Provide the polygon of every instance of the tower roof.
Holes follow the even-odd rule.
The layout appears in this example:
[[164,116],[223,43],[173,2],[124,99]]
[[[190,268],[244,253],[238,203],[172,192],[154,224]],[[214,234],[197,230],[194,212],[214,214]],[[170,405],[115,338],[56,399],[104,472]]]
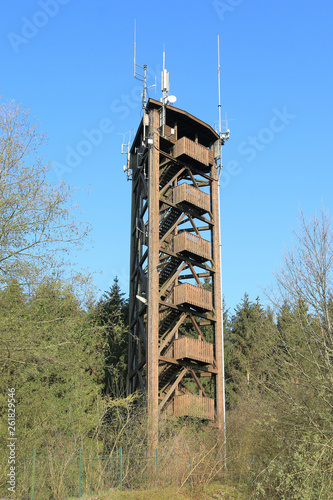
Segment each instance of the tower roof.
[[[210,147],[215,141],[219,139],[219,135],[211,126],[187,112],[174,106],[166,105],[166,123],[171,127],[177,126],[178,131],[177,136],[179,140],[183,135],[193,140],[197,134],[198,138],[200,144],[206,147]],[[156,109],[161,109],[162,103],[159,101],[153,99],[149,99],[147,105],[147,110]],[[137,142],[139,139],[140,132],[142,128],[142,121],[141,121],[134,140],[133,142],[133,146],[137,146]]]

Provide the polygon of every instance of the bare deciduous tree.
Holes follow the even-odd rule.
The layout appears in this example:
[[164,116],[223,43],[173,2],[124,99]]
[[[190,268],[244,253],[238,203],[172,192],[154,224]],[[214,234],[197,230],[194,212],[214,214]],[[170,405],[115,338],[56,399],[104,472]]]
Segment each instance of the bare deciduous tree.
[[13,102],[8,103],[0,102],[0,284],[5,284],[10,279],[16,279],[23,284],[29,284],[35,281],[37,268],[45,271],[54,265],[53,259],[69,249],[73,245],[79,243],[87,232],[87,226],[80,225],[73,217],[73,206],[71,202],[72,189],[64,183],[56,186],[47,182],[51,164],[45,163],[39,153],[45,141],[45,136],[38,133],[36,123],[30,120],[29,113],[17,103]]
[[307,319],[306,330],[321,349],[327,368],[331,371],[333,367],[332,362],[333,333],[332,318],[333,310],[332,306],[333,292],[333,231],[329,215],[322,209],[320,216],[316,214],[307,221],[304,214],[300,211],[300,232],[293,231],[296,241],[293,249],[285,251],[284,268],[275,275],[278,286],[279,295],[285,303],[296,304],[302,304],[306,307],[307,312],[316,320],[310,323]]
[[[268,488],[275,485],[275,490],[288,495],[288,498],[325,498],[332,486],[331,481],[327,474],[332,473],[332,461],[333,357],[333,333],[332,329],[333,311],[332,297],[333,293],[333,231],[328,213],[323,208],[320,214],[316,214],[307,220],[301,211],[300,216],[300,230],[294,233],[295,241],[293,247],[285,252],[284,262],[282,270],[276,274],[277,288],[274,301],[277,306],[277,342],[271,356],[275,362],[270,366],[268,382],[265,387],[266,391],[266,419],[270,420],[278,453],[258,476],[265,472],[264,491],[268,495]],[[267,470],[272,474],[272,479],[268,479]]]

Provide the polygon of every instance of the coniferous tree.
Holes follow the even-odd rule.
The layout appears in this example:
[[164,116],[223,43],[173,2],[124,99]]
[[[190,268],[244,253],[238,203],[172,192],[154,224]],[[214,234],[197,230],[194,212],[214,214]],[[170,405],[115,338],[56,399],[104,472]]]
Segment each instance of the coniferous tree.
[[229,332],[230,330],[227,346],[227,357],[229,366],[230,374],[235,384],[241,390],[259,381],[260,377],[265,373],[265,362],[269,353],[267,348],[271,342],[274,335],[274,325],[272,315],[270,311],[265,311],[261,305],[258,297],[255,303],[251,302],[246,293],[240,305],[236,307],[235,314],[230,321]]
[[[96,346],[100,331],[87,322],[87,313],[78,307],[78,300],[68,286],[58,282],[47,280],[42,283],[31,297],[25,295],[16,283],[12,283],[0,293],[0,375],[4,388],[15,388],[16,412],[16,435],[20,443],[18,458],[31,453],[32,448],[36,447],[37,452],[51,453],[54,448],[66,450],[70,453],[75,453],[80,445],[85,442],[98,426],[101,416],[98,409],[102,407],[101,393],[102,365]],[[1,433],[2,450],[6,450],[5,443],[6,436]],[[2,391],[1,402],[5,406],[6,393]],[[6,456],[0,455],[0,459],[6,460]]]
[[124,395],[126,386],[128,346],[128,301],[124,299],[124,293],[122,293],[116,277],[112,286],[109,291],[105,292],[98,304],[93,314],[96,323],[102,327],[103,335],[103,341],[101,345],[101,349],[104,359],[104,370],[105,374],[104,383],[104,393],[113,396],[117,396]]

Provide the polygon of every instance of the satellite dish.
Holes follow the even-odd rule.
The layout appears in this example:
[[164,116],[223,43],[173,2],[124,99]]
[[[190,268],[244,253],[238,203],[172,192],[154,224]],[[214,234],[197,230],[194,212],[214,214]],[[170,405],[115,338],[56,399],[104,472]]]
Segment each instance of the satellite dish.
[[172,95],[169,95],[168,98],[168,102],[172,104],[176,102],[177,100],[176,96]]

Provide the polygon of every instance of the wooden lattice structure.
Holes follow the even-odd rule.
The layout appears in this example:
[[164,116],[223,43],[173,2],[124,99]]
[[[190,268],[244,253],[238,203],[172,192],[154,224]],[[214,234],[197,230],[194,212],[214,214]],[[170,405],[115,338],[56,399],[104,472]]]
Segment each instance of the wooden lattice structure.
[[[210,126],[186,112],[171,106],[165,108],[166,123],[161,125],[161,102],[149,100],[130,152],[129,163],[132,174],[131,257],[129,355],[128,392],[141,391],[146,395],[152,440],[157,439],[158,419],[160,414],[201,418],[222,429],[223,423],[222,350],[220,260],[217,166],[213,155],[220,137]],[[211,383],[210,396],[205,388],[208,379]]]

